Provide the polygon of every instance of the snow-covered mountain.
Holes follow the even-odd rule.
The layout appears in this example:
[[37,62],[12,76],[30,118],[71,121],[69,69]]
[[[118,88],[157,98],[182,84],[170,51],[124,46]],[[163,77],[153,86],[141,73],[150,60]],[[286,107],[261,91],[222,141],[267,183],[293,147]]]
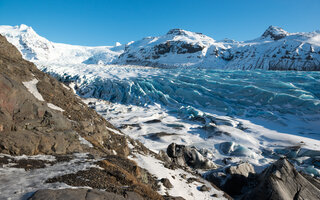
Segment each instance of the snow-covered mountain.
[[225,40],[217,41],[200,33],[195,33],[179,29],[170,30],[166,35],[158,37],[149,37],[133,43],[125,48],[124,53],[115,61],[120,64],[133,64],[159,66],[191,66],[234,69],[256,69],[279,70],[320,70],[320,32],[302,33],[289,33],[278,27],[270,26],[260,37],[253,40],[243,42],[239,42],[232,40]]
[[189,66],[198,65],[202,63],[207,56],[208,51],[213,51],[213,49],[217,50],[221,55],[224,55],[223,51],[229,47],[223,43],[217,42],[213,39],[200,33],[196,33],[183,30],[179,29],[172,29],[165,35],[158,37],[146,37],[141,40],[134,42],[126,47],[124,53],[120,55],[119,59],[116,60],[117,63],[124,64],[128,64],[151,65],[157,66],[161,65],[168,66]]
[[241,42],[228,39],[222,40],[215,40],[205,35],[179,29],[173,29],[163,36],[153,37],[147,37],[140,40],[123,45],[117,44],[113,47],[111,46],[89,47],[63,44],[51,42],[37,34],[32,28],[25,25],[18,26],[0,26],[0,33],[6,36],[9,42],[15,45],[20,51],[26,60],[55,63],[77,64],[81,63],[88,64],[124,64],[163,67],[205,67],[219,69],[254,69],[277,70],[320,70],[320,31],[305,33],[290,33],[278,27],[271,26],[259,37],[252,40]]
[[52,42],[43,37],[39,36],[32,28],[23,24],[19,26],[0,26],[0,34],[4,35],[10,43],[16,46],[21,53],[25,59],[36,62],[62,63],[75,64],[79,63],[94,64],[106,64],[113,61],[116,58],[123,52],[123,48],[120,46],[112,47],[114,46],[106,46],[90,47],[57,43]]

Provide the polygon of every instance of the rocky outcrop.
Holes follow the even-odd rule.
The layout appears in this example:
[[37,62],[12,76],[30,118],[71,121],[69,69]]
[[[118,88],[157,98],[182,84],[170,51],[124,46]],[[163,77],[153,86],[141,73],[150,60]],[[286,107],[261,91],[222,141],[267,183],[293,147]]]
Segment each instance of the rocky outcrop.
[[207,172],[204,176],[207,180],[213,183],[232,197],[245,200],[257,200],[255,199],[264,200],[283,200],[292,199],[296,200],[301,199],[315,200],[320,198],[320,181],[312,176],[298,172],[292,164],[286,158],[282,158],[272,164],[259,174],[255,174],[255,171],[252,165],[248,163],[244,163],[237,165],[224,168],[226,169]]
[[196,148],[192,147],[187,147],[184,145],[179,145],[175,143],[171,143],[167,148],[167,154],[172,160],[172,162],[180,166],[188,166],[197,169],[209,169],[216,168],[215,164],[202,156]]
[[200,44],[195,44],[193,45],[191,44],[178,41],[167,41],[166,43],[157,45],[154,48],[154,54],[153,56],[154,58],[159,57],[164,54],[169,53],[185,54],[186,53],[193,53],[201,51],[205,48],[204,47],[199,45]]
[[254,174],[255,172],[254,168],[251,164],[247,163],[241,163],[241,164],[233,166],[227,167],[225,170],[226,174],[231,175],[241,175],[245,177],[247,177],[251,174]]
[[82,170],[75,173],[68,174],[51,178],[46,181],[48,183],[54,183],[61,182],[71,186],[78,187],[89,187],[102,190],[109,192],[115,193],[121,196],[126,197],[128,193],[135,193],[140,196],[144,199],[163,199],[161,195],[156,192],[158,188],[157,180],[150,174],[145,170],[139,167],[135,162],[123,157],[113,156],[108,156],[103,160],[96,163],[101,168],[91,168],[87,170]]
[[[108,130],[107,127],[115,128],[103,118],[94,111],[86,106],[79,98],[77,98],[69,88],[63,85],[53,78],[38,70],[35,65],[27,61],[23,60],[20,54],[14,46],[8,43],[4,37],[0,36],[0,132],[0,152],[13,155],[53,154],[63,154],[75,152],[90,151],[101,152],[111,154],[114,149],[119,155],[128,155],[129,151],[127,146],[125,137],[116,134]],[[88,146],[82,145],[79,139],[79,135],[94,145],[94,149],[88,150]]]
[[267,30],[263,33],[262,38],[266,38],[269,37],[273,39],[274,40],[278,40],[283,38],[289,35],[289,33],[281,28],[272,26],[269,26]]
[[256,199],[265,200],[276,199],[283,200],[292,199],[296,200],[301,199],[315,200],[320,199],[320,192],[319,181],[311,177],[307,178],[297,171],[294,167],[288,160],[283,158],[277,161],[268,167],[260,174],[257,179],[257,185],[250,192],[245,195],[242,199]]
[[237,165],[229,166],[220,171],[220,169],[207,172],[204,176],[207,180],[213,183],[227,193],[232,196],[239,195],[243,193],[243,189],[249,186],[254,178],[255,176],[255,172],[254,168],[251,164],[247,163],[242,163]]
[[123,200],[127,199],[134,200],[142,200],[143,198],[137,194],[133,192],[127,193],[126,197],[112,193],[98,190],[94,189],[63,189],[57,190],[43,189],[45,190],[40,190],[36,192],[33,196],[28,199],[31,200],[58,200],[62,199],[67,200],[106,200],[110,199],[115,200]]

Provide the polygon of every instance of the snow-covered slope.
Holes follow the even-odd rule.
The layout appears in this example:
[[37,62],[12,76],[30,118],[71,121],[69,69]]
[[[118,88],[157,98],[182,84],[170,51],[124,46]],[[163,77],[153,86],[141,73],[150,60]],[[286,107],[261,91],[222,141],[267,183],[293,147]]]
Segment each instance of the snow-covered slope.
[[162,66],[189,66],[236,69],[256,69],[279,70],[320,70],[320,32],[302,33],[289,33],[279,27],[270,26],[260,37],[253,40],[243,42],[239,42],[232,40],[227,40],[216,41],[211,38],[200,33],[195,33],[178,29],[170,30],[166,35],[158,37],[149,37],[133,43],[125,48],[125,52],[115,61],[120,64],[132,64]]
[[105,64],[111,61],[116,58],[122,53],[123,49],[121,46],[116,48],[110,46],[88,47],[84,46],[70,45],[52,42],[43,37],[39,36],[32,28],[23,24],[19,26],[0,26],[0,34],[4,35],[10,43],[16,46],[22,54],[25,59],[35,62],[63,63],[75,64],[79,63],[94,64]]
[[0,33],[6,36],[9,42],[15,45],[20,51],[25,59],[35,62],[45,63],[86,64],[124,64],[163,67],[200,67],[220,69],[254,69],[277,70],[320,70],[320,31],[308,33],[290,33],[278,27],[271,26],[259,37],[253,40],[241,42],[228,39],[218,41],[200,33],[196,33],[179,29],[173,29],[163,36],[155,37],[147,37],[140,40],[123,45],[117,44],[113,47],[109,46],[89,47],[70,45],[51,42],[37,34],[32,28],[25,25],[18,26],[0,26]]
[[281,70],[320,70],[320,32],[302,33],[289,33],[280,28],[270,26],[263,34],[262,36],[254,40],[244,42],[237,45],[231,49],[232,59],[225,65],[229,68],[252,69],[252,68],[256,69]]

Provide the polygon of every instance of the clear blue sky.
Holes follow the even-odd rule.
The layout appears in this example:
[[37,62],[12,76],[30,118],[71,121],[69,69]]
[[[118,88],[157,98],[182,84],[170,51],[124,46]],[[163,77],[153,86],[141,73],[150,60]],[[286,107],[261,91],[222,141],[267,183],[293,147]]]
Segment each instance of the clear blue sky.
[[0,25],[12,25],[25,24],[33,27],[37,33],[54,42],[94,46],[99,45],[112,45],[118,41],[122,43],[140,39],[146,36],[155,36],[165,34],[169,29],[180,28],[205,34],[217,40],[227,38],[238,40],[252,39],[260,36],[269,25],[280,26],[290,32],[307,32],[320,29],[320,0],[216,0],[120,0],[0,0]]

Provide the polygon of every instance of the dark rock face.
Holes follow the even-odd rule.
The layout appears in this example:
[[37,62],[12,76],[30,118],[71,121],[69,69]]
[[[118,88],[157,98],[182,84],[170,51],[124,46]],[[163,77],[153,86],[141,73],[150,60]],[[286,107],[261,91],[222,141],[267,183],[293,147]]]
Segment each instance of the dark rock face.
[[224,172],[218,171],[207,172],[205,175],[205,178],[216,185],[224,191],[230,195],[233,196],[242,194],[242,190],[250,185],[251,181],[254,179],[255,171],[252,165],[248,163],[243,163],[234,166],[230,166],[224,169]]
[[63,189],[57,190],[43,189],[45,190],[40,190],[36,192],[33,196],[28,199],[31,200],[58,200],[62,199],[67,200],[110,200],[108,199],[117,200],[123,200],[127,199],[134,200],[142,200],[143,198],[137,194],[132,192],[128,193],[126,197],[112,193],[93,189]]
[[198,45],[200,44],[191,44],[180,41],[166,41],[168,42],[164,43],[154,46],[154,55],[157,59],[159,55],[162,55],[170,52],[173,53],[182,54],[191,53],[195,53],[203,50],[204,48],[205,47]]
[[287,36],[288,34],[289,33],[284,30],[280,28],[272,26],[269,26],[267,30],[263,33],[262,37],[270,37],[274,40],[278,40],[283,38]]
[[184,145],[180,145],[173,143],[168,146],[167,151],[168,156],[171,157],[173,162],[178,165],[183,166],[189,166],[193,168],[204,169],[216,168],[215,167],[215,166],[212,162],[207,159],[204,158],[195,148],[187,147]]
[[184,30],[176,28],[174,29],[172,29],[168,31],[167,35],[185,35],[185,34]]
[[242,193],[243,188],[249,186],[251,180],[255,179],[254,178],[255,171],[252,165],[248,163],[243,163],[236,166],[231,166],[227,168],[226,167],[225,173],[226,171],[227,178],[222,188],[230,195],[238,195]]
[[255,199],[264,200],[279,199],[283,200],[292,199],[296,200],[301,199],[315,200],[320,199],[320,188],[317,180],[311,177],[307,178],[297,171],[291,163],[286,159],[280,159],[265,169],[262,173],[258,175],[257,181],[257,185],[251,191],[245,195],[242,199]]
[[275,199],[280,200],[295,199],[293,200],[304,199],[313,200],[320,199],[320,181],[308,175],[299,173],[287,159],[280,159],[272,164],[259,174],[255,174],[253,166],[247,163],[243,163],[236,166],[227,167],[223,172],[212,171],[205,174],[205,178],[216,185],[228,194],[239,199],[248,200],[273,200]]

